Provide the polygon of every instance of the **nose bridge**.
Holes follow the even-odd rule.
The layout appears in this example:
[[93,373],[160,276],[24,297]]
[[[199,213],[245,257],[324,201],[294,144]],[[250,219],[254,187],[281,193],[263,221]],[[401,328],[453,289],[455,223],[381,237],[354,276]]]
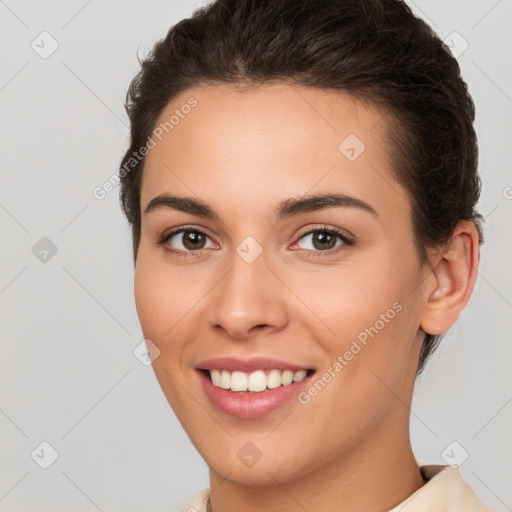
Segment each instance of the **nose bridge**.
[[281,295],[276,288],[277,282],[271,271],[267,268],[268,256],[254,239],[247,238],[236,247],[231,259],[231,268],[221,280],[216,288],[216,293],[212,296],[213,306],[212,324],[223,328],[231,337],[242,339],[250,335],[249,331],[256,326],[268,326],[268,328],[281,329],[286,321],[286,306],[280,299]]

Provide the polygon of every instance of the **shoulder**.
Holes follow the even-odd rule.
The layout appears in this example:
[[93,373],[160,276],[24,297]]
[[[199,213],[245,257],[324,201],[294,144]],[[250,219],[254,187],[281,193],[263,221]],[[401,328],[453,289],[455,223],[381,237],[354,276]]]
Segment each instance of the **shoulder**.
[[[425,485],[419,489],[404,501],[388,512],[423,512],[429,510],[437,510],[445,512],[497,512],[480,501],[475,493],[463,478],[457,465],[448,466],[436,465],[425,465],[420,467],[426,481]],[[182,508],[179,512],[206,512],[210,489],[207,488],[198,493],[193,499]]]
[[200,492],[179,511],[181,512],[206,512],[208,500],[210,492],[209,488],[204,489]]
[[463,478],[457,465],[446,466],[438,465],[426,465],[421,467],[421,471],[426,481],[425,485],[419,489],[403,502],[388,512],[418,512],[428,510],[440,510],[448,512],[496,512],[495,510],[482,503],[469,485]]

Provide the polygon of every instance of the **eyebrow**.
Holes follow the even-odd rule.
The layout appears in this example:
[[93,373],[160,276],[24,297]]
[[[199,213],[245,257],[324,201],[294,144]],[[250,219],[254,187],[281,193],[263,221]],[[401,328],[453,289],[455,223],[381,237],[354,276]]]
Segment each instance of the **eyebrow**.
[[[349,207],[356,208],[369,213],[378,217],[376,210],[370,205],[361,199],[343,194],[335,193],[330,193],[326,194],[312,194],[295,198],[290,198],[280,202],[272,213],[270,218],[273,222],[277,222],[289,217],[308,212],[317,211],[334,207]],[[176,210],[211,219],[220,220],[220,217],[213,206],[202,200],[190,197],[172,195],[163,193],[153,198],[148,204],[144,212],[144,215],[157,210],[168,209]]]

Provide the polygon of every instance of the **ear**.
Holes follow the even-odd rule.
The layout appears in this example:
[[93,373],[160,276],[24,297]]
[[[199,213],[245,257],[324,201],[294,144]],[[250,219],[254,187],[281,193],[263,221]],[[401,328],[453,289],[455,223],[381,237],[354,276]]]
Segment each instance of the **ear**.
[[479,254],[479,235],[474,223],[469,221],[461,221],[456,227],[449,242],[443,246],[431,260],[432,264],[431,273],[423,291],[423,305],[420,326],[425,333],[436,335],[445,332],[455,323],[468,301],[472,293],[478,272]]

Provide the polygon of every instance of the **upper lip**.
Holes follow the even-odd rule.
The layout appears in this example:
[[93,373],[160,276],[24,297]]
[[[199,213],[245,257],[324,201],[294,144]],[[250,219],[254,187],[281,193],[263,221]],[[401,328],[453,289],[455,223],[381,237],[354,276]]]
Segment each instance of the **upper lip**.
[[213,369],[231,371],[237,371],[252,372],[258,370],[268,370],[275,369],[296,371],[312,369],[310,366],[298,364],[272,358],[262,357],[256,357],[248,359],[244,359],[228,356],[227,357],[213,358],[204,361],[197,366],[197,369],[202,370],[208,370]]

